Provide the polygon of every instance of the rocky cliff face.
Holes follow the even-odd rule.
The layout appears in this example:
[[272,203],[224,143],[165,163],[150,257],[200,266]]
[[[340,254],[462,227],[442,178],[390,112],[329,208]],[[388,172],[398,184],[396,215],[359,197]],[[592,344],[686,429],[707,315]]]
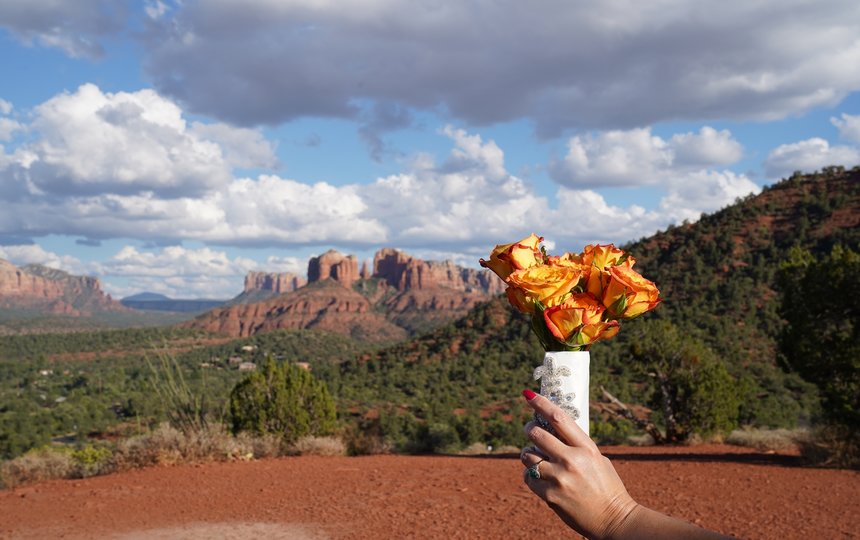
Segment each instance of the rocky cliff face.
[[249,293],[256,291],[268,291],[277,294],[282,294],[294,291],[308,283],[305,279],[289,272],[277,273],[255,272],[249,272],[245,278],[244,287],[244,292]]
[[346,287],[350,287],[352,283],[360,278],[358,263],[356,257],[352,255],[345,256],[334,250],[329,250],[321,256],[309,259],[308,268],[308,282],[312,283],[330,279]]
[[443,288],[466,292],[474,292],[493,295],[503,292],[504,288],[503,282],[487,271],[459,267],[451,261],[425,261],[391,248],[385,248],[375,254],[373,276],[384,280],[390,285],[401,291],[420,290]]
[[29,265],[21,269],[4,260],[0,260],[0,305],[7,308],[18,308],[42,311],[48,314],[58,314],[78,316],[91,314],[97,311],[124,311],[127,309],[102,291],[98,279],[84,276],[74,276],[62,271],[38,265]]
[[257,303],[237,305],[211,311],[184,325],[240,337],[281,329],[315,329],[333,332],[371,341],[386,341],[404,339],[407,331],[386,320],[385,316],[374,311],[368,299],[359,293],[346,288],[332,280],[326,280],[302,288],[292,293]]

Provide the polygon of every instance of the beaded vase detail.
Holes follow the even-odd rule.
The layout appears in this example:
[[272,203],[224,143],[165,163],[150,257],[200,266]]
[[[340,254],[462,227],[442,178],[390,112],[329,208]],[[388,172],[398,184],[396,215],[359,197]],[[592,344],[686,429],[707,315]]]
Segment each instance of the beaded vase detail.
[[[561,408],[588,434],[589,430],[589,377],[590,353],[586,351],[564,351],[560,352],[545,352],[544,363],[534,370],[534,380],[541,380],[541,387],[540,394],[549,399]],[[536,414],[535,419],[539,425],[552,431],[544,418]]]

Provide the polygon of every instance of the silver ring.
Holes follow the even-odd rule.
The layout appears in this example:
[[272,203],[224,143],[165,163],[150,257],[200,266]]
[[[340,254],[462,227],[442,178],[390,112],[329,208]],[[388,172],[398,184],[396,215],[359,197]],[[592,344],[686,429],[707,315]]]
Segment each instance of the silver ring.
[[545,460],[542,459],[536,463],[532,466],[527,468],[527,472],[528,476],[534,479],[541,479],[541,474],[539,470],[539,465]]

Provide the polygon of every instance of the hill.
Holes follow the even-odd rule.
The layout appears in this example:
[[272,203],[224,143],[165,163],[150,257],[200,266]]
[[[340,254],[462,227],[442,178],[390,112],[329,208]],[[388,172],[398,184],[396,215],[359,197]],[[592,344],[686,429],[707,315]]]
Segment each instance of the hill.
[[[737,380],[743,399],[741,422],[761,426],[793,426],[808,421],[816,410],[815,388],[777,366],[776,343],[782,324],[776,312],[781,298],[775,283],[776,271],[792,246],[800,246],[820,255],[837,243],[857,247],[860,237],[860,167],[850,171],[834,168],[810,175],[796,175],[691,224],[685,223],[623,247],[636,257],[638,270],[661,287],[665,304],[647,317],[669,319],[718,353]],[[518,413],[515,397],[530,382],[530,372],[543,355],[526,322],[500,298],[475,308],[467,317],[416,339],[344,363],[329,379],[338,382],[335,391],[359,415],[395,404],[413,416],[459,425],[464,409],[487,416],[487,406],[503,413]],[[646,405],[651,397],[637,392],[643,382],[629,364],[629,348],[638,338],[641,321],[630,321],[615,340],[595,345],[592,351],[592,397],[598,384],[604,384],[623,399]]]

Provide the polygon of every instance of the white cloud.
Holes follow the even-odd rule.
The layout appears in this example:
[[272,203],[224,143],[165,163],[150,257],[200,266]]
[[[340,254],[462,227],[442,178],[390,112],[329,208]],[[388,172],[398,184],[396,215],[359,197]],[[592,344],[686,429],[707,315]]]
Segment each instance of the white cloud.
[[697,221],[702,213],[709,213],[734,203],[737,198],[760,192],[760,187],[744,175],[739,175],[729,171],[700,171],[688,175],[683,182],[675,182],[669,185],[666,196],[662,198],[659,209],[661,217],[677,223],[684,220]]
[[702,167],[709,167],[717,165],[728,165],[739,161],[743,156],[743,149],[740,143],[731,137],[731,133],[727,130],[718,131],[708,126],[703,126],[697,134],[691,133],[677,134],[673,135],[669,144],[674,154],[674,164],[685,168]]
[[831,123],[838,128],[841,138],[856,143],[860,143],[860,115],[851,115],[843,113],[840,118],[831,118]]
[[4,259],[20,267],[31,264],[37,264],[66,271],[74,274],[83,272],[83,266],[80,260],[74,257],[66,255],[59,255],[55,253],[47,251],[38,244],[23,244],[19,245],[0,245],[0,258]]
[[6,115],[10,114],[13,109],[13,107],[11,103],[7,101],[0,98],[0,114]]
[[230,180],[230,172],[218,144],[200,138],[187,128],[180,109],[151,90],[143,90],[132,93],[104,93],[95,85],[85,84],[72,94],[61,94],[38,106],[31,128],[41,137],[28,147],[38,158],[24,173],[29,175],[36,186],[48,193],[66,194],[85,193],[110,193],[129,194],[151,191],[167,196],[198,193],[225,185]]
[[215,2],[176,2],[176,9],[149,25],[147,69],[158,89],[189,105],[189,109],[241,124],[276,123],[303,116],[361,117],[361,103],[429,110],[441,107],[456,118],[475,126],[529,117],[543,134],[554,135],[567,128],[607,129],[649,125],[667,120],[748,119],[780,118],[822,105],[832,105],[860,87],[860,72],[844,67],[860,64],[860,4],[853,0],[807,0],[723,1],[717,11],[710,4],[688,0],[664,0],[658,3],[598,2],[538,0],[501,6],[472,0],[421,2],[365,1],[325,2],[253,0]]
[[0,141],[8,141],[12,139],[12,134],[16,131],[21,130],[23,126],[18,122],[8,118],[4,118],[0,117]]
[[100,275],[110,278],[122,277],[128,284],[120,288],[111,288],[110,293],[123,296],[142,291],[157,292],[171,297],[224,298],[232,297],[241,292],[242,281],[247,272],[259,269],[259,264],[252,259],[241,257],[230,258],[224,251],[217,251],[207,247],[192,249],[179,246],[170,246],[151,251],[144,251],[132,246],[125,246],[107,261],[93,265]]
[[827,166],[840,166],[852,167],[860,164],[860,150],[854,147],[844,146],[831,146],[824,138],[813,138],[795,143],[780,145],[769,154],[764,164],[766,174],[772,178],[787,177],[796,171],[811,172]]
[[224,154],[226,163],[233,168],[250,168],[254,167],[271,168],[277,165],[273,144],[258,130],[243,128],[237,128],[224,124],[205,124],[195,121],[192,125],[192,132],[203,140],[208,140],[218,144]]
[[[694,169],[705,164],[720,164],[737,157],[741,150],[729,133],[708,128],[663,139],[644,129],[604,133],[578,139],[591,180],[613,178],[619,182],[632,182],[639,172],[664,197],[662,206],[651,208],[611,205],[602,195],[575,182],[559,188],[554,198],[538,194],[532,184],[508,171],[503,149],[494,141],[465,130],[446,126],[439,133],[450,140],[450,152],[442,159],[419,153],[404,161],[403,171],[362,184],[307,183],[274,175],[238,178],[228,169],[232,165],[262,165],[272,157],[272,147],[258,131],[216,126],[187,125],[179,107],[148,90],[127,94],[105,94],[93,86],[84,86],[75,93],[58,96],[38,107],[33,123],[24,127],[34,136],[19,144],[0,166],[0,196],[6,205],[0,216],[0,237],[23,238],[59,234],[97,240],[124,238],[167,244],[192,241],[229,246],[366,250],[389,246],[415,253],[458,253],[457,261],[476,261],[492,244],[538,232],[565,249],[576,249],[588,242],[623,241],[651,233],[670,222],[718,208],[756,188],[745,176]],[[231,296],[248,269],[304,273],[307,261],[288,254],[259,265],[250,259],[232,259],[212,247],[193,249],[176,246],[153,251],[129,247],[87,270],[125,283],[108,290],[122,296],[128,286],[170,295]],[[193,162],[209,155],[220,179],[215,182],[188,172]],[[114,179],[108,172],[150,159],[160,167],[145,167],[126,178]],[[79,141],[66,141],[74,127],[87,131]],[[56,170],[66,170],[67,185],[58,186]],[[116,150],[132,146],[132,140],[140,144],[129,154]],[[623,153],[620,170],[609,159]]]
[[743,152],[742,147],[727,130],[717,131],[705,125],[697,134],[691,132],[674,135],[668,140],[652,134],[650,128],[639,128],[627,131],[615,130],[571,137],[568,142],[567,153],[563,160],[550,163],[550,175],[559,183],[573,187],[594,187],[648,185],[662,183],[670,177],[686,174],[717,165],[726,165],[741,159]]
[[124,25],[128,14],[128,2],[111,0],[27,0],[0,2],[0,27],[8,30],[20,41],[29,45],[37,44],[41,46],[59,48],[72,57],[100,58],[104,53],[104,49],[100,41],[106,37],[119,32]]

